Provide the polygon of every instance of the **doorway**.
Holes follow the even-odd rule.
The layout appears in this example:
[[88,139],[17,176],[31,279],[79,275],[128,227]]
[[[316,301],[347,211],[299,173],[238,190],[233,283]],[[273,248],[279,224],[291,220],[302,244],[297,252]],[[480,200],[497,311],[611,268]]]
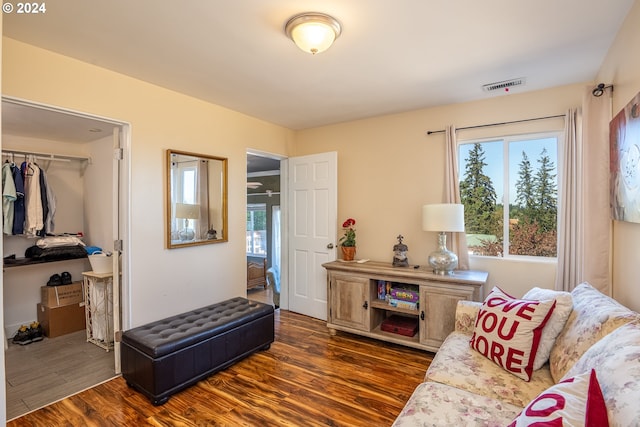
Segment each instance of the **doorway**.
[[[19,152],[30,153],[46,172],[57,199],[57,222],[49,232],[58,235],[74,234],[85,244],[111,252],[116,260],[121,260],[122,242],[128,242],[128,201],[128,168],[122,164],[128,162],[129,142],[129,125],[122,122],[3,96],[2,101],[2,141],[3,161]],[[11,419],[116,376],[119,372],[119,344],[114,340],[110,352],[87,341],[86,330],[80,329],[54,337],[52,331],[43,340],[25,345],[14,344],[11,338],[20,325],[36,321],[41,303],[41,287],[48,283],[47,279],[62,271],[69,272],[74,283],[82,283],[84,272],[92,270],[86,257],[68,260],[58,260],[31,265],[28,258],[24,266],[5,268],[2,278],[3,302],[0,307],[4,322],[5,350],[2,377],[5,381],[6,418]],[[122,315],[120,307],[128,307],[127,259],[114,263],[113,286],[113,331],[119,333]],[[37,242],[17,234],[3,238],[2,257],[25,258],[25,247]],[[27,363],[30,369],[19,369]]]
[[[265,265],[265,274],[268,278],[269,287],[268,292],[270,303],[278,307],[282,305],[280,273],[282,269],[281,204],[281,161],[284,157],[261,152],[247,151],[247,202],[246,253],[247,263]],[[248,284],[247,292],[249,297],[260,289],[250,288]]]

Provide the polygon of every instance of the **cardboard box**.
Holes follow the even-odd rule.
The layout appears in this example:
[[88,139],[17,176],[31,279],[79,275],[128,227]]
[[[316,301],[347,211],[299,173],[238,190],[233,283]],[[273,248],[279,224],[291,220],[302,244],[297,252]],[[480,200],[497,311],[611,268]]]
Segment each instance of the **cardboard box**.
[[84,301],[83,282],[75,282],[68,285],[50,286],[41,286],[41,304],[48,307],[54,307],[80,303]]
[[73,332],[85,329],[86,325],[85,316],[85,306],[84,302],[54,307],[49,307],[42,304],[37,304],[37,317],[42,327],[46,337],[53,338]]

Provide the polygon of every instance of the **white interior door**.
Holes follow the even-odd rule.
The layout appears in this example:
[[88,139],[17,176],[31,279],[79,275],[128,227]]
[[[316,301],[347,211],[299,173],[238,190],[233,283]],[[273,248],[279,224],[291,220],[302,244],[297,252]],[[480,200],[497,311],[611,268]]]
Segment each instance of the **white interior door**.
[[288,202],[290,209],[288,220],[289,241],[288,252],[288,270],[289,310],[320,319],[326,320],[327,312],[327,293],[326,272],[322,264],[336,259],[337,180],[337,152],[329,152],[320,154],[290,158],[288,166]]

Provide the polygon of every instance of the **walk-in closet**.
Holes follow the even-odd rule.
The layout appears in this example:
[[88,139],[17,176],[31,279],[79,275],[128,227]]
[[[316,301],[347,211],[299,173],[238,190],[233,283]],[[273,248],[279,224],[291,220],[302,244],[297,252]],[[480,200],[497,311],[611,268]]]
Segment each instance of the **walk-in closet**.
[[[93,265],[82,252],[89,248],[112,257],[114,253],[114,232],[117,228],[118,170],[114,165],[114,149],[120,129],[118,124],[90,117],[10,99],[2,99],[3,224],[3,297],[7,419],[11,419],[114,377],[118,369],[113,344],[114,317],[120,318],[119,298],[114,304],[112,286],[119,286],[119,280],[110,281],[98,295],[88,284],[91,280],[101,280],[109,275],[91,275]],[[23,175],[36,172],[45,185],[40,191],[45,211],[43,225],[34,220],[33,206],[25,207],[24,228],[16,227],[21,219],[11,219],[15,227],[8,226],[9,209],[16,206],[6,206],[9,171],[16,169]],[[45,329],[43,339],[13,340],[23,325],[33,334],[38,324]],[[103,311],[87,313],[89,301],[95,305],[100,297]],[[19,201],[21,191],[16,178],[13,183]],[[33,188],[29,203],[37,190]]]

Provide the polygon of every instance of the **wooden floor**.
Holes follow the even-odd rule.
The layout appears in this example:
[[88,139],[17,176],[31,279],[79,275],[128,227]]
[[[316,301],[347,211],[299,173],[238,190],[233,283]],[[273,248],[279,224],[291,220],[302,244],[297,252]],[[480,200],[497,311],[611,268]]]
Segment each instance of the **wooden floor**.
[[[154,406],[140,394],[129,388],[121,377],[116,378],[9,422],[7,426],[74,426],[81,425],[104,426],[267,426],[275,425],[296,426],[390,426],[421,379],[433,357],[430,353],[339,332],[335,337],[329,335],[325,322],[283,310],[276,310],[276,340],[269,350],[259,352],[173,396],[163,406]],[[252,291],[248,298],[258,299]]]

